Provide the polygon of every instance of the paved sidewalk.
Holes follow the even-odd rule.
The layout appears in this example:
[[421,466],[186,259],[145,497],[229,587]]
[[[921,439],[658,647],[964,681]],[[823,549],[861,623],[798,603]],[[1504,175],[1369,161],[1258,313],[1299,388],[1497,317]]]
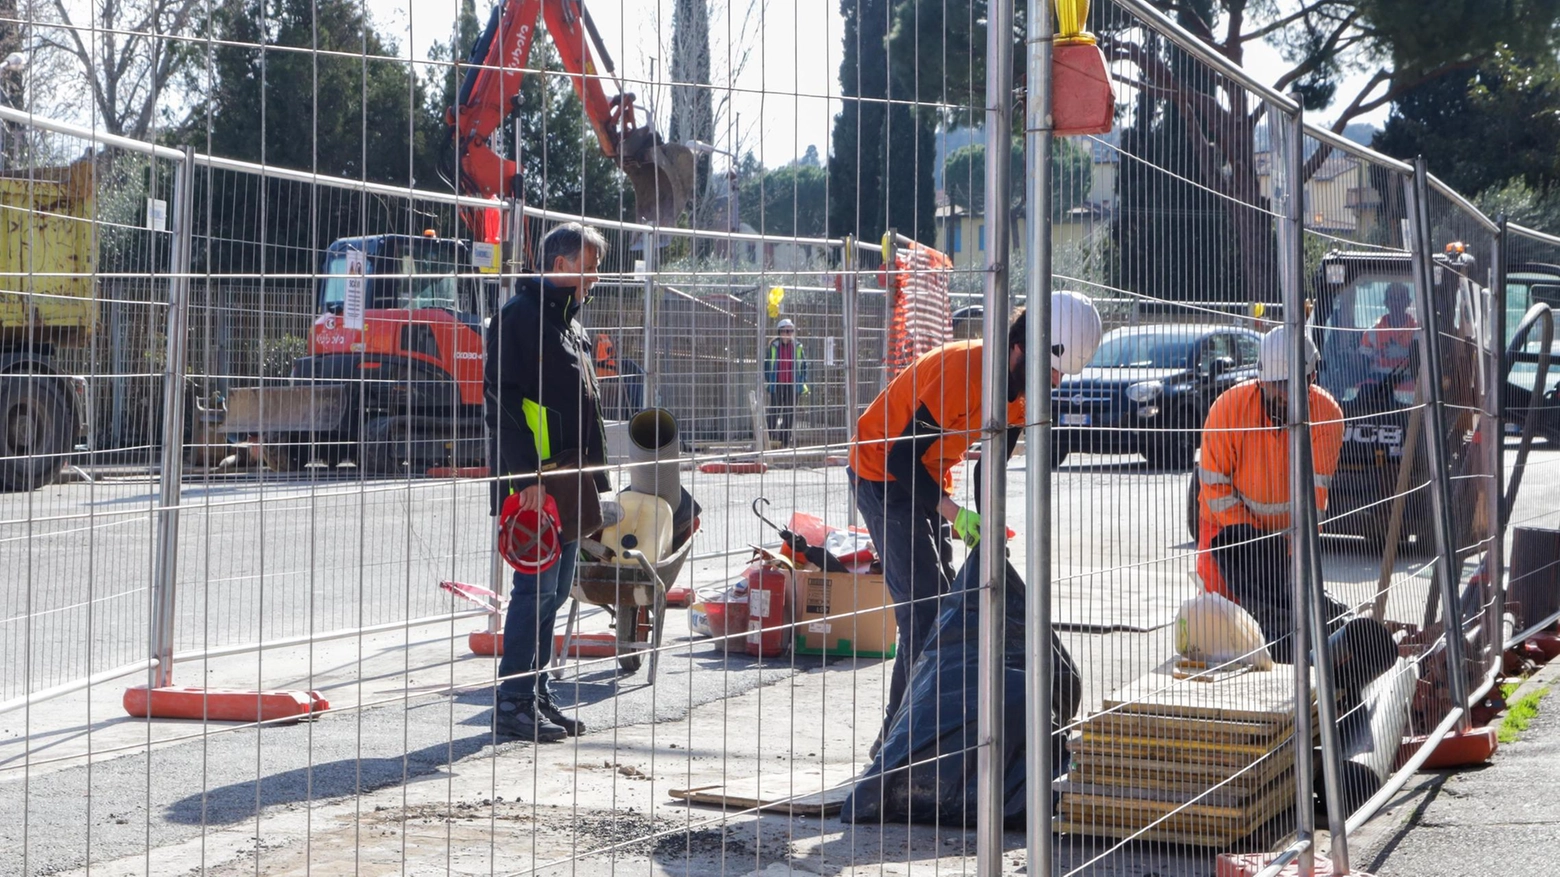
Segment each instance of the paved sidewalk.
[[1552,692],[1540,702],[1538,716],[1516,742],[1502,745],[1488,767],[1424,775],[1391,804],[1392,813],[1379,815],[1375,822],[1383,828],[1365,833],[1351,857],[1356,868],[1379,877],[1549,877],[1560,860],[1560,660],[1541,670],[1532,680]]

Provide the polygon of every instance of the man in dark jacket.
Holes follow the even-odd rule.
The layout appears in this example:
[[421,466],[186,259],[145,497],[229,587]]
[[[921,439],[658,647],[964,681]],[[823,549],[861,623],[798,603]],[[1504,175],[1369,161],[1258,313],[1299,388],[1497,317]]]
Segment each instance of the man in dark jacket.
[[[486,418],[496,479],[491,512],[496,515],[505,495],[518,492],[522,508],[540,510],[548,494],[539,473],[561,459],[579,459],[584,466],[599,467],[605,464],[605,441],[599,407],[599,392],[590,342],[576,318],[594,283],[605,242],[598,231],[572,222],[548,232],[541,245],[541,276],[520,278],[515,294],[500,310],[487,329],[484,383]],[[549,569],[535,576],[516,572],[505,624],[494,719],[495,733],[551,743],[584,732],[584,724],[557,707],[545,671],[551,660],[557,611],[569,595],[578,552],[577,537],[563,544],[561,558]],[[610,489],[603,471],[577,478],[579,492]],[[563,521],[565,537],[578,529],[577,522]],[[576,507],[564,497],[554,496],[561,508]],[[549,482],[557,493],[557,475],[549,475]]]

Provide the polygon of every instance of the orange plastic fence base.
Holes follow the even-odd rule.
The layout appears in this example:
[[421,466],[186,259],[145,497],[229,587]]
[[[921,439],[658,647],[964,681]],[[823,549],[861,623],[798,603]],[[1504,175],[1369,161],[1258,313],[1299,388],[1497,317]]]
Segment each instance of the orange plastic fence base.
[[290,718],[303,719],[328,710],[330,704],[320,693],[285,690],[234,690],[185,687],[158,687],[135,686],[125,690],[123,705],[129,716],[142,717],[241,722],[271,721]]
[[[1486,763],[1498,750],[1498,741],[1496,729],[1488,727],[1471,728],[1467,733],[1450,732],[1437,744],[1435,749],[1422,766],[1423,770],[1447,769]],[[1400,762],[1415,752],[1420,745],[1426,744],[1428,738],[1420,736],[1405,739],[1401,747]]]
[[716,462],[703,463],[699,468],[701,473],[708,474],[761,474],[767,471],[768,467],[766,463],[760,462]]
[[[1216,877],[1252,877],[1260,872],[1272,861],[1278,857],[1278,853],[1237,854],[1232,853],[1224,853],[1217,856]],[[1330,877],[1335,874],[1331,861],[1326,856],[1315,856],[1314,874],[1318,877]],[[1279,877],[1296,877],[1300,874],[1298,862],[1292,862],[1279,871]],[[1365,872],[1353,869],[1349,872],[1356,877],[1371,877]]]
[[[608,632],[575,633],[568,654],[572,657],[611,657],[617,655],[616,635]],[[488,656],[503,656],[503,631],[492,632],[484,630],[472,631],[468,636],[468,646],[474,654]],[[554,653],[562,653],[564,648],[564,636],[558,633],[554,638]]]
[[488,466],[455,467],[441,466],[429,468],[426,472],[426,476],[430,478],[488,478],[490,473]]

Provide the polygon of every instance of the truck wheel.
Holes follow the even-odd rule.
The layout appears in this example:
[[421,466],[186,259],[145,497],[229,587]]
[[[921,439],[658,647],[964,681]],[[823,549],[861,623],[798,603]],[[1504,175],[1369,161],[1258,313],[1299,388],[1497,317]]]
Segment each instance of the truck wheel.
[[32,490],[54,481],[60,471],[71,448],[73,417],[68,401],[61,392],[58,381],[46,376],[0,375],[0,491]]

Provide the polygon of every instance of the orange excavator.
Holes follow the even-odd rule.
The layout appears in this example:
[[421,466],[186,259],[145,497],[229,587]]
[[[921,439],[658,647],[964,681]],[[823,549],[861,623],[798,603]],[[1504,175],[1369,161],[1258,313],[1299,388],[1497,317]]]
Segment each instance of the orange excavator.
[[[365,471],[379,474],[420,473],[437,466],[478,466],[484,461],[482,406],[483,321],[496,301],[493,282],[479,279],[479,269],[496,270],[500,228],[496,208],[466,207],[460,213],[471,239],[389,234],[338,239],[326,248],[317,288],[317,316],[308,339],[308,355],[299,358],[282,386],[237,389],[228,394],[224,430],[231,442],[258,441],[267,465],[278,471],[300,470],[312,462],[332,467],[349,460]],[[544,21],[605,155],[618,163],[634,189],[639,218],[654,225],[674,225],[693,192],[696,162],[690,148],[665,142],[640,115],[634,94],[623,92],[603,42],[582,0],[506,0],[497,5],[471,52],[455,106],[447,110],[448,141],[461,195],[521,200],[523,168],[494,146],[506,118],[519,112],[520,86],[539,22]]]

